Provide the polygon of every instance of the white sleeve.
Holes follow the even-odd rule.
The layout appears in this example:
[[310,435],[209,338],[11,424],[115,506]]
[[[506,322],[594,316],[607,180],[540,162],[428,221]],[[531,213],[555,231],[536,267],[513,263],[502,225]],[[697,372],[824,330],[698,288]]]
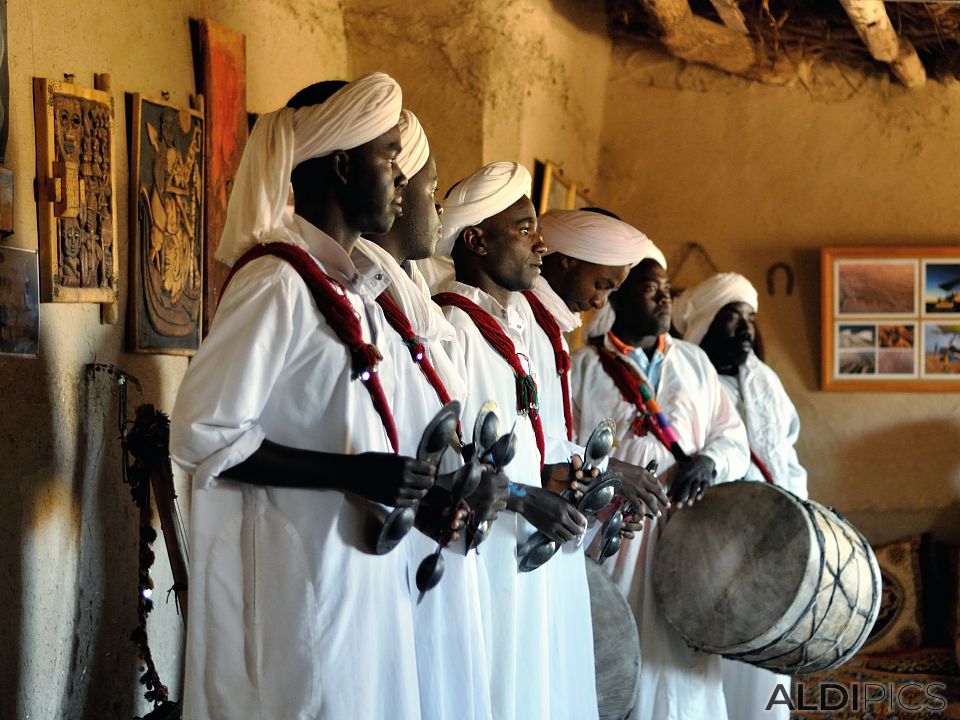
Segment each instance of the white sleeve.
[[298,321],[303,319],[304,301],[312,302],[308,290],[293,268],[272,258],[264,258],[252,262],[236,274],[221,301],[212,327],[184,376],[171,417],[171,455],[178,464],[193,475],[196,488],[203,488],[215,483],[219,474],[243,461],[259,448],[265,437],[259,419],[277,380],[283,372],[288,351],[296,336]]
[[700,454],[708,456],[714,461],[717,473],[716,482],[724,482],[744,477],[750,465],[750,454],[746,429],[740,416],[723,387],[712,364],[704,353],[703,360],[700,364],[704,377],[707,400],[709,404],[710,419],[705,442]]

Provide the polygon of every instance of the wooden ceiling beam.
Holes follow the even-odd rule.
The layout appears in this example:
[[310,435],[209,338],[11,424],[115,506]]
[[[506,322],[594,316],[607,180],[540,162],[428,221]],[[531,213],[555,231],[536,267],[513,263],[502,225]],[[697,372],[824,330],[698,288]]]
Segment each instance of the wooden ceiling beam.
[[839,0],[857,32],[874,59],[889,64],[892,72],[906,87],[915,88],[924,85],[926,80],[926,73],[915,49],[908,39],[899,37],[891,22],[882,0]]
[[642,5],[658,26],[660,38],[669,52],[675,56],[688,61],[706,64],[731,73],[771,83],[787,83],[795,74],[795,68],[782,58],[773,64],[761,54],[750,37],[721,24],[694,14],[687,0],[641,0]]

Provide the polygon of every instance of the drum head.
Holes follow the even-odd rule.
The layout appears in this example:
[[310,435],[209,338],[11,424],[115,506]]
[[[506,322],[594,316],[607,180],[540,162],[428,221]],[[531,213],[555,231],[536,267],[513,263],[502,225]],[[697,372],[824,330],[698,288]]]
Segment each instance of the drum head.
[[666,523],[654,554],[654,591],[659,607],[670,623],[686,640],[695,646],[717,652],[754,640],[781,622],[795,601],[807,575],[811,548],[816,542],[805,508],[796,497],[770,484],[755,482],[731,482],[710,487],[701,501],[675,512]]
[[586,573],[590,593],[595,655],[596,685],[600,720],[622,720],[628,717],[633,707],[640,673],[640,654],[639,637],[633,613],[612,579],[594,560],[586,558]]

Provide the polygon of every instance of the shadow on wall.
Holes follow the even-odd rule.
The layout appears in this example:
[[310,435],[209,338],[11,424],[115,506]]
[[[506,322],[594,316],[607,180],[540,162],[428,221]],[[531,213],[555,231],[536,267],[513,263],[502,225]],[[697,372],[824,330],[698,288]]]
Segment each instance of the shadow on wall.
[[[821,493],[823,501],[851,511],[946,511],[960,500],[960,420],[953,418],[939,420],[905,421],[894,426],[852,438],[841,446],[841,453],[831,459],[844,486]],[[870,475],[865,473],[866,459],[871,470]],[[807,467],[813,475],[816,471],[812,464]]]
[[[117,379],[105,372],[88,372],[83,365],[71,369],[68,377],[57,376],[47,359],[36,360],[0,359],[0,382],[5,400],[0,406],[0,455],[8,471],[0,474],[0,521],[5,541],[0,546],[0,609],[6,618],[0,628],[0,642],[12,651],[0,653],[0,718],[40,716],[39,708],[48,708],[52,717],[70,720],[134,717],[142,691],[137,651],[129,636],[137,624],[138,512],[122,479],[118,418],[119,398]],[[154,362],[132,362],[129,371],[138,376],[149,399],[158,395],[161,382]],[[132,383],[128,390],[128,416],[145,398]],[[66,673],[62,698],[49,697],[59,685],[51,680],[59,672]],[[109,348],[102,347],[92,357],[110,357]],[[172,685],[178,678],[161,676]]]
[[[0,644],[5,650],[0,655],[0,718],[24,718],[26,709],[18,706],[22,702],[23,670],[27,665],[25,633],[29,620],[29,600],[26,596],[24,558],[27,533],[33,521],[56,494],[52,479],[54,462],[54,419],[48,396],[48,367],[44,361],[0,358],[0,459],[5,469],[0,475],[0,524],[3,540],[0,544],[0,611],[5,619],[0,625]],[[58,521],[69,525],[63,532],[68,536],[75,534],[80,520],[75,514],[64,513]]]

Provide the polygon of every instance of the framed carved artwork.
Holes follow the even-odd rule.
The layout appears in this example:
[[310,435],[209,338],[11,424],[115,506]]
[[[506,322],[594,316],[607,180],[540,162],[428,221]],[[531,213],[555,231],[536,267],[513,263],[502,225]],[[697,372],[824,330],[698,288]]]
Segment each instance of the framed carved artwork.
[[130,255],[130,285],[128,307],[128,347],[129,351],[190,355],[199,347],[203,293],[203,206],[204,126],[202,112],[133,94],[131,98]]
[[10,355],[33,358],[38,357],[39,335],[39,310],[40,306],[39,289],[38,255],[36,251],[0,246],[0,355]]
[[229,268],[215,260],[225,222],[228,199],[249,133],[246,106],[246,75],[245,36],[209,19],[191,20],[191,35],[193,41],[197,90],[204,95],[206,133],[204,178],[205,182],[204,232],[205,238],[203,265],[204,280],[203,331],[205,335],[213,318]]
[[948,247],[827,248],[821,250],[822,289],[822,388],[828,390],[883,391],[960,391],[960,246]]
[[79,86],[69,77],[64,81],[34,78],[34,99],[37,151],[37,194],[42,297],[43,301],[113,303],[118,301],[118,277],[116,243],[115,184],[115,122],[114,99],[110,93]]

